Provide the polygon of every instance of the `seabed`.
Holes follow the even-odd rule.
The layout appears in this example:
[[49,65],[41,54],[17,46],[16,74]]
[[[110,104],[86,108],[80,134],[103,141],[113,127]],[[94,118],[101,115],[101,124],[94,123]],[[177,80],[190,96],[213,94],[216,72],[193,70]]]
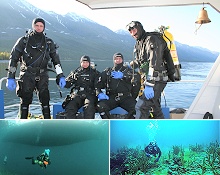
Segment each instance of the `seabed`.
[[189,145],[188,147],[183,147],[180,145],[174,145],[170,148],[165,151],[161,150],[162,154],[159,162],[153,162],[157,157],[148,158],[143,150],[140,146],[133,148],[124,147],[120,149],[116,152],[111,152],[110,159],[111,163],[110,164],[111,171],[111,175],[118,175],[116,174],[125,175],[185,175],[220,175],[220,149],[218,141],[204,145],[197,144],[193,145]]

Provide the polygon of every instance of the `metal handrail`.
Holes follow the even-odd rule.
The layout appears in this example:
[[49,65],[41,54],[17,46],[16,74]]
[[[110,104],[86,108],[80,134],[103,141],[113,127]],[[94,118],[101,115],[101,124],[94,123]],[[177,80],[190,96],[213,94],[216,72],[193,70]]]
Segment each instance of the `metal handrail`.
[[[180,83],[193,82],[204,82],[204,80],[179,80],[181,81],[171,82],[167,82],[170,83]],[[4,77],[0,79],[0,91],[2,88],[2,82],[5,80],[7,80],[7,77]],[[54,81],[57,79],[55,78],[50,78],[48,79]],[[17,77],[14,79],[18,80],[20,78]]]
[[[4,110],[0,112],[0,118],[4,118],[5,115],[4,111],[5,109],[9,109],[13,107],[19,106],[19,104],[14,104],[6,106],[4,106],[4,99],[3,101],[4,98],[2,93],[2,97],[0,97],[1,98],[0,101],[0,105],[2,108],[0,109]],[[0,90],[2,90],[3,92],[2,85],[2,84],[4,80],[7,80],[7,77],[2,77],[0,80]],[[49,78],[49,80],[54,81],[57,79],[55,78]],[[39,104],[31,104],[31,106],[39,106]],[[18,80],[20,78],[17,77],[14,79]]]
[[[175,83],[185,83],[190,82],[188,83],[193,82],[204,82],[204,80],[180,80],[182,81],[172,82],[167,82],[172,84]],[[0,105],[4,106],[5,107],[2,109],[9,109],[16,106],[19,106],[19,104],[16,104],[5,106],[4,105],[4,101],[2,100],[0,100]],[[4,80],[7,80],[7,77],[4,77],[0,79],[0,90],[2,90],[2,84]],[[50,81],[54,81],[57,79],[55,78],[49,78]],[[31,106],[39,106],[39,104],[31,104]],[[17,77],[14,79],[18,80],[19,78]]]
[[[7,77],[4,77],[0,79],[0,90],[2,90],[2,82],[5,80],[7,80]],[[55,78],[49,78],[49,80],[51,80],[55,81],[57,79]],[[14,78],[17,80],[19,80],[19,77]]]
[[2,82],[8,78],[6,77],[4,77],[0,79],[0,91],[2,88]]

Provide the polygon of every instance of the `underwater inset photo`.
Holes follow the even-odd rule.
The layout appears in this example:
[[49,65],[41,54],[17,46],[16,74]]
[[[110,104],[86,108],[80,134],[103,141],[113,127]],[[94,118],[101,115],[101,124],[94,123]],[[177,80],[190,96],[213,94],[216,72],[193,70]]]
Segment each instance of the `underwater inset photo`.
[[220,149],[219,134],[220,122],[216,120],[171,120],[135,120],[131,121],[125,120],[124,121],[120,120],[116,121],[110,121],[110,174],[113,175],[178,175],[215,175],[220,174]]
[[109,175],[109,121],[93,120],[17,120],[0,120],[0,130],[1,134],[0,139],[0,159],[3,161],[0,164],[0,174],[9,175],[62,175],[60,174],[69,175],[77,174],[88,175]]

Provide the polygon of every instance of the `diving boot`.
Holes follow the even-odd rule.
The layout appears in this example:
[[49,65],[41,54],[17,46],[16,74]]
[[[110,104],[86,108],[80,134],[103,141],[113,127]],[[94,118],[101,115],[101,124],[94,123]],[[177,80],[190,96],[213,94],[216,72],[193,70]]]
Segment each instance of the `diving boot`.
[[108,112],[101,112],[100,115],[102,119],[110,119],[110,113]]
[[20,108],[19,114],[18,115],[20,119],[27,119],[28,118],[29,106],[27,106],[21,105]]
[[42,106],[42,112],[45,120],[46,119],[51,119],[50,112],[50,107],[48,106]]

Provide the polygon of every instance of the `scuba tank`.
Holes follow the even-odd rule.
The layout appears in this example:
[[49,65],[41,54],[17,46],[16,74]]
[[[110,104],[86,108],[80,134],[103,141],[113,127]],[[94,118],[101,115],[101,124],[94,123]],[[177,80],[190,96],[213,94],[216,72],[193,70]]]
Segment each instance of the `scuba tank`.
[[163,34],[163,37],[166,42],[171,54],[175,68],[175,72],[174,77],[175,75],[175,80],[180,81],[181,79],[181,74],[180,70],[181,68],[181,64],[179,63],[176,47],[174,41],[173,35],[169,32],[168,33],[169,26],[166,27],[161,25],[158,29],[159,29],[159,32]]

